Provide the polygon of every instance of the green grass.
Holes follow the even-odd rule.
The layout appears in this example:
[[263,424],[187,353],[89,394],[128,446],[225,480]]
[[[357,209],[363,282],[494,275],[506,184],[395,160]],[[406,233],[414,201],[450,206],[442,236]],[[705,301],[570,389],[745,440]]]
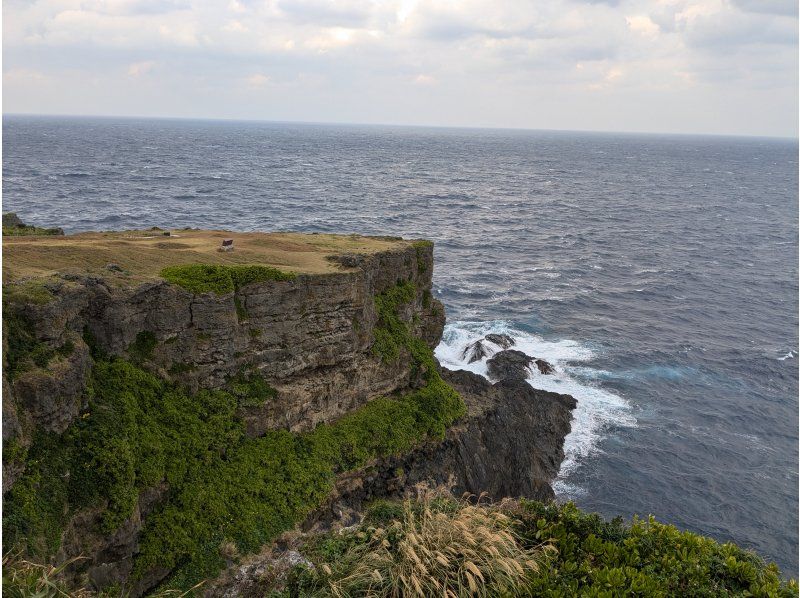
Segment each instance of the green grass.
[[235,265],[189,264],[191,265],[170,266],[161,271],[160,276],[170,282],[197,294],[213,292],[218,295],[230,293],[248,284],[273,280],[280,281],[295,280],[296,274],[289,272],[284,272],[272,267],[257,265]]

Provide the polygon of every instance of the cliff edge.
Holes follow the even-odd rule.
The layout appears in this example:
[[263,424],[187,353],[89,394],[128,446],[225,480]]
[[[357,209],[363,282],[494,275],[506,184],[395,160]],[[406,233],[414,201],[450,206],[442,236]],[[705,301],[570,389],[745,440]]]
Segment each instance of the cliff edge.
[[185,589],[218,573],[231,560],[224,547],[234,546],[236,554],[251,553],[294,524],[321,525],[357,512],[376,497],[399,496],[419,481],[452,482],[457,489],[496,496],[553,497],[549,484],[558,471],[574,399],[534,390],[520,380],[491,383],[465,372],[444,372],[432,356],[444,326],[444,308],[432,297],[433,247],[430,242],[375,237],[187,230],[149,230],[59,236],[5,236],[3,315],[3,457],[5,550],[16,548],[35,561],[56,563],[81,556],[69,569],[76,583],[140,594],[156,586]]

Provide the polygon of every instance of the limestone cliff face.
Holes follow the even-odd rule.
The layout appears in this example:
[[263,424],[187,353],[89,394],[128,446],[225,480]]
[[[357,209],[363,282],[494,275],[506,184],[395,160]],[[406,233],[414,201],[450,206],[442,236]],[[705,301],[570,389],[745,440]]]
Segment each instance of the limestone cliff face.
[[[372,352],[377,317],[373,297],[404,279],[415,283],[416,299],[406,306],[402,316],[432,348],[439,342],[445,320],[442,305],[431,298],[432,247],[427,245],[362,256],[348,256],[340,273],[300,275],[295,280],[255,283],[221,297],[211,293],[197,295],[165,281],[150,282],[130,288],[109,278],[66,276],[45,283],[53,299],[43,304],[25,302],[9,306],[33,326],[36,340],[55,350],[67,343],[74,348],[67,357],[51,359],[46,368],[32,368],[4,381],[4,436],[7,441],[20,435],[22,428],[61,432],[79,415],[91,362],[90,351],[83,337],[87,330],[101,352],[127,357],[142,351],[138,346],[144,337],[150,342],[142,365],[161,376],[195,388],[222,388],[240,372],[258,372],[278,393],[263,407],[242,411],[249,433],[256,435],[269,428],[307,429],[353,410],[374,397],[403,390],[411,384],[409,360],[398,360],[389,366]],[[6,482],[13,482],[14,471],[5,471]]]

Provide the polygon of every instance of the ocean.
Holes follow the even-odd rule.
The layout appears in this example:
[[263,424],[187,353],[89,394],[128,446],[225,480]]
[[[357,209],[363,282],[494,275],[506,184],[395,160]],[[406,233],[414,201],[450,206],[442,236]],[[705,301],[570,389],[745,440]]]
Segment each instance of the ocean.
[[3,116],[3,211],[16,211],[26,222],[63,227],[67,232],[159,226],[356,233],[428,238],[435,241],[435,291],[446,307],[448,325],[436,355],[445,366],[485,372],[485,362],[464,364],[459,352],[469,342],[491,332],[510,332],[524,351],[554,363],[555,375],[533,375],[531,385],[573,395],[579,401],[556,490],[560,498],[610,517],[654,514],[662,521],[754,549],[796,576],[798,561],[798,142],[774,139],[242,122]]

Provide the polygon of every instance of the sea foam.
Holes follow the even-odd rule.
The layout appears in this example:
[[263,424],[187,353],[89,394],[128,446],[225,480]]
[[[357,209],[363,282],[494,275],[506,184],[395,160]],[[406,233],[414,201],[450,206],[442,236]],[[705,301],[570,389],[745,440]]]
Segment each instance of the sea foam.
[[[488,378],[486,361],[492,356],[468,364],[462,353],[466,346],[490,333],[507,334],[515,340],[515,348],[531,356],[544,359],[554,366],[555,374],[543,375],[534,367],[528,381],[534,388],[570,395],[577,399],[577,407],[573,413],[572,430],[565,440],[565,458],[554,486],[556,493],[567,498],[579,495],[582,490],[568,481],[569,476],[593,454],[600,451],[599,442],[615,427],[634,427],[637,423],[631,412],[631,406],[624,398],[593,384],[590,380],[602,378],[605,372],[598,370],[596,376],[591,375],[593,368],[581,364],[592,359],[594,355],[591,349],[575,341],[566,339],[555,341],[546,340],[536,335],[516,329],[507,322],[500,320],[480,322],[459,321],[446,325],[442,340],[435,351],[436,357],[445,368],[467,370]],[[484,340],[485,347],[492,353],[503,350],[498,346]]]

